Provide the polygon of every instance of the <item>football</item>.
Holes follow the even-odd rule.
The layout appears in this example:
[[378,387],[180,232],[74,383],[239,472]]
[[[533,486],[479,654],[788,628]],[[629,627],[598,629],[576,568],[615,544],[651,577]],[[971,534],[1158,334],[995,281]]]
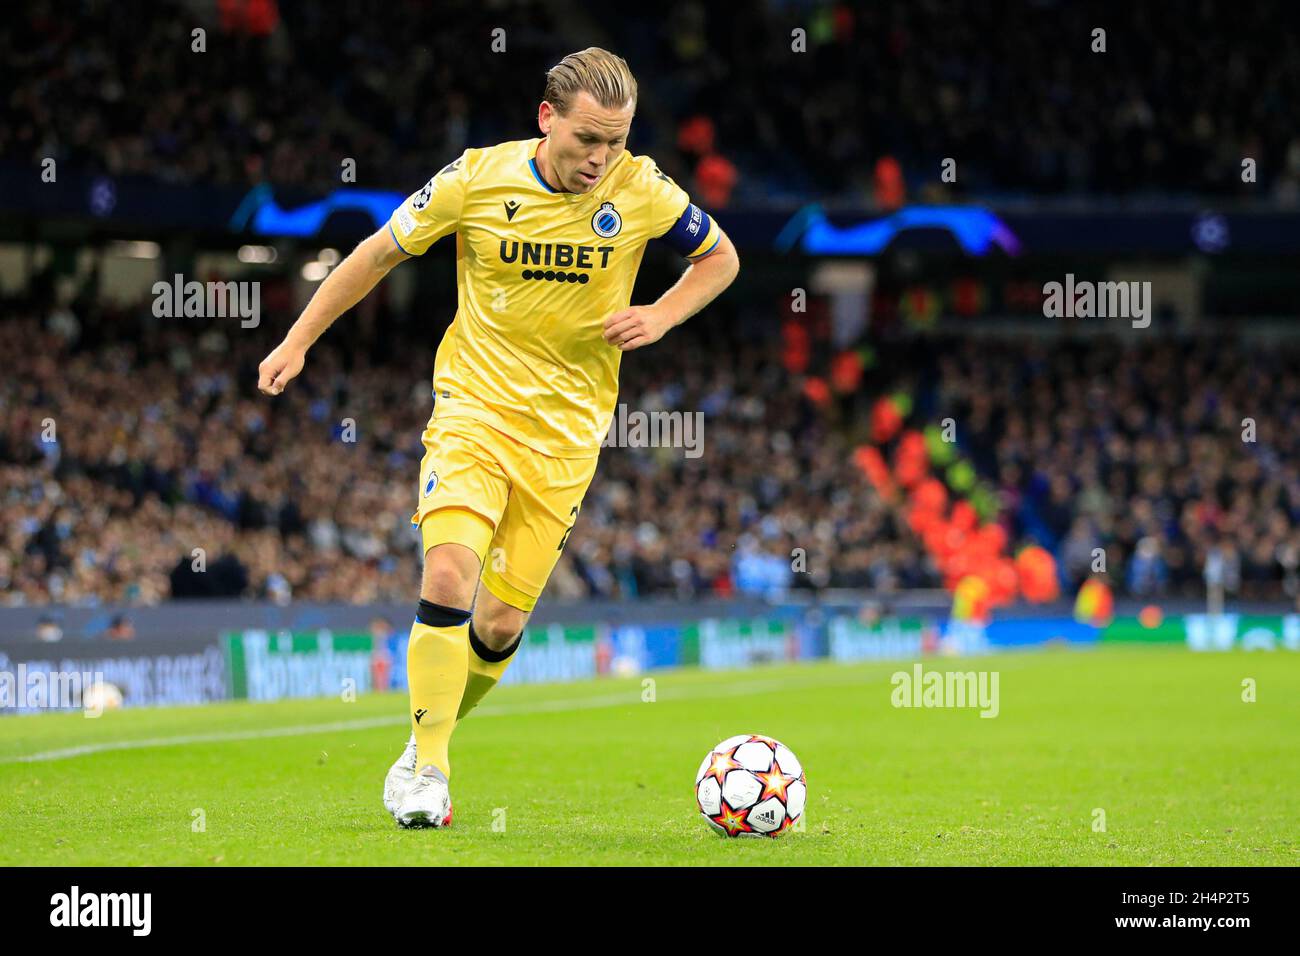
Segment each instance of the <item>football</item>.
[[801,764],[790,749],[771,737],[747,734],[734,736],[721,742],[706,755],[697,772],[695,794],[700,814],[715,831],[726,837],[776,837],[799,825],[806,802],[806,778]]
[[113,710],[120,709],[124,703],[124,696],[121,690],[115,684],[101,681],[90,686],[85,689],[82,700],[83,709],[88,713],[96,715],[106,710]]

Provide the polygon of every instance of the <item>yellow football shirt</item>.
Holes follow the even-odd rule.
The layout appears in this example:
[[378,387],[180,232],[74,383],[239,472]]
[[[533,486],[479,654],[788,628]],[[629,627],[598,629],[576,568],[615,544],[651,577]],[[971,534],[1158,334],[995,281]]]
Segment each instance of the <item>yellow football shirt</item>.
[[558,458],[597,456],[616,405],[621,351],[603,340],[605,318],[629,305],[636,275],[649,239],[662,237],[689,260],[710,253],[722,235],[717,224],[647,157],[621,153],[592,192],[580,194],[553,190],[542,178],[534,160],[541,137],[466,150],[395,210],[388,223],[395,243],[409,255],[421,255],[440,237],[456,232],[457,312],[437,351],[433,383],[437,417],[467,417],[487,423],[540,452]]

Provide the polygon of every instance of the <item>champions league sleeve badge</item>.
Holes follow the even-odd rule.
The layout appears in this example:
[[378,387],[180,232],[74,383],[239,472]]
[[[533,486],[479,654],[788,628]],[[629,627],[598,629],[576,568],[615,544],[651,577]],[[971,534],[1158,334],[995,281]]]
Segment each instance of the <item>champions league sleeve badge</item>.
[[430,200],[434,185],[435,177],[430,179],[413,199],[411,203],[412,207],[415,211],[421,211],[427,206]]

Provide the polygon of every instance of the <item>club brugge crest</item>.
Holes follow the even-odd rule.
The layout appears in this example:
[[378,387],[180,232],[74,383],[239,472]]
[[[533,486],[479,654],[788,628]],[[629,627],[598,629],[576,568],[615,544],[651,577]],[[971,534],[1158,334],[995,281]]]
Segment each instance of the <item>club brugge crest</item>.
[[425,484],[423,493],[425,497],[433,492],[437,486],[438,482],[438,477],[436,472],[431,472]]
[[603,203],[593,216],[591,224],[594,232],[602,238],[611,238],[619,233],[622,223],[620,214],[615,210],[612,201]]

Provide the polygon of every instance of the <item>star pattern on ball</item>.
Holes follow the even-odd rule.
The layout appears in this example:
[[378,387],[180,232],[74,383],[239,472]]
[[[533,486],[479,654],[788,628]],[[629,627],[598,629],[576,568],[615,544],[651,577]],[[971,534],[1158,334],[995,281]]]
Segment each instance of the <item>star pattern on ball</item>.
[[772,796],[778,797],[784,805],[787,801],[787,787],[795,781],[795,777],[782,773],[775,764],[773,770],[766,772],[759,772],[754,775],[763,783],[763,790],[757,802],[761,802]]
[[734,811],[723,801],[721,813],[713,818],[717,823],[725,828],[729,834],[733,835],[739,832],[752,832],[753,828],[745,820],[746,815],[745,811]]
[[713,752],[709,768],[706,772],[706,776],[713,776],[721,786],[728,771],[741,768],[739,763],[733,759],[730,752]]

